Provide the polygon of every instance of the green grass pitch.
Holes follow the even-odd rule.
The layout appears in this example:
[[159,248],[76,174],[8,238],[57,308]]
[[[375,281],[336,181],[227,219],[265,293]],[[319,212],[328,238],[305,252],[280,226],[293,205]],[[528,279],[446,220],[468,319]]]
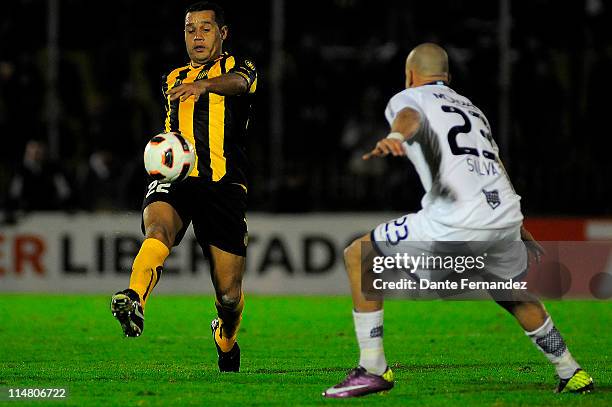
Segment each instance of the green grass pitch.
[[385,405],[394,406],[465,405],[511,406],[516,405],[612,405],[612,315],[610,302],[551,302],[547,306],[574,355],[596,380],[596,393],[584,395],[555,395],[552,391],[556,383],[553,369],[531,343],[511,317],[491,302],[430,302],[388,301],[385,308],[385,342],[387,358],[396,373],[396,387],[390,393],[349,400],[324,400],[320,394],[325,388],[338,382],[359,359],[352,323],[350,298],[344,297],[281,297],[247,296],[240,340],[242,351],[242,372],[238,374],[217,373],[215,349],[211,341],[209,323],[215,314],[212,298],[205,296],[153,296],[148,305],[144,336],[134,339],[123,338],[118,324],[110,315],[107,296],[1,295],[0,300],[0,387],[68,387],[69,399],[54,402],[6,401],[8,405],[44,404],[65,405],[228,405]]

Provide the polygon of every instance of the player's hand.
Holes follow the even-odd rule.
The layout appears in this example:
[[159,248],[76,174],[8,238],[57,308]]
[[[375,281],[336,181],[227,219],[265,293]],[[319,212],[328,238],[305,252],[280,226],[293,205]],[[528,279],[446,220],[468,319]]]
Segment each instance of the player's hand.
[[171,89],[166,92],[170,98],[170,102],[180,98],[181,102],[193,96],[196,103],[201,95],[207,92],[207,89],[205,81],[202,80],[191,83],[184,83]]
[[542,257],[545,253],[544,248],[536,241],[528,230],[522,226],[521,229],[521,238],[525,244],[529,252],[531,252],[535,259],[538,264],[540,263]]
[[376,147],[368,153],[364,154],[362,157],[363,160],[368,160],[373,157],[384,157],[390,154],[394,156],[406,156],[405,151],[400,140],[389,138],[384,138],[377,142]]

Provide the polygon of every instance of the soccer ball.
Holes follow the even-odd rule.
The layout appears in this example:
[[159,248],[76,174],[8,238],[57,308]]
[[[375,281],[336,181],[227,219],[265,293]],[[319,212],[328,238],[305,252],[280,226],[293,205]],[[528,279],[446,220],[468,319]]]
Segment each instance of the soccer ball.
[[191,172],[194,166],[196,158],[192,144],[179,134],[175,133],[164,133],[154,136],[148,143],[144,151],[144,161],[145,169],[151,177],[161,182],[178,182],[187,178]]

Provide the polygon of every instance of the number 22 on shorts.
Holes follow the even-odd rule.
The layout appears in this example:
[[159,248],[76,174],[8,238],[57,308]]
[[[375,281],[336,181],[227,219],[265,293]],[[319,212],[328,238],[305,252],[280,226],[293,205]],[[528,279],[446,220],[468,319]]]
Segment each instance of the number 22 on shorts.
[[169,183],[159,183],[159,181],[155,180],[149,184],[148,189],[146,196],[147,199],[151,194],[152,194],[156,192],[161,193],[169,193],[169,192],[168,188],[172,185]]

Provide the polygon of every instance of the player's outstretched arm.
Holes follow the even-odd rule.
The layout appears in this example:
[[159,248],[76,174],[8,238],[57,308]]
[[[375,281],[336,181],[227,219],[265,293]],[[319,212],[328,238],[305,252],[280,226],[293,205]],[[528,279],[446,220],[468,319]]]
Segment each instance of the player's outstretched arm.
[[192,96],[198,101],[199,97],[205,93],[209,92],[225,96],[232,96],[242,94],[248,92],[248,84],[246,79],[241,75],[234,73],[228,73],[217,77],[209,79],[198,80],[192,83],[184,83],[167,91],[171,101],[173,101],[179,98],[183,101]]
[[390,154],[394,156],[405,156],[405,151],[402,145],[403,142],[413,137],[419,129],[421,120],[419,112],[411,108],[407,107],[397,113],[391,127],[391,133],[385,138],[378,141],[374,149],[361,157],[365,160],[375,157],[384,157]]

